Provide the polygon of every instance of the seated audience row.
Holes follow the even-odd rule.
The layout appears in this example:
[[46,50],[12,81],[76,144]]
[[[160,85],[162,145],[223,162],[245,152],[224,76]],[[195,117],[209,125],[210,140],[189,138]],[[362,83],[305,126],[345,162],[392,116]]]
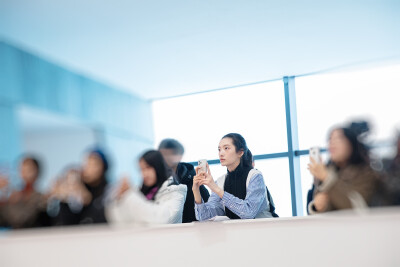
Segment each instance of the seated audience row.
[[[157,150],[150,150],[144,153],[138,161],[143,182],[139,189],[131,184],[129,177],[125,177],[115,185],[110,185],[107,176],[109,162],[103,151],[99,149],[89,150],[82,166],[71,166],[65,169],[61,177],[55,181],[48,193],[44,194],[35,191],[35,185],[40,174],[40,163],[34,156],[23,156],[20,167],[20,176],[24,183],[23,189],[11,192],[8,177],[0,177],[0,226],[14,229],[56,225],[54,226],[100,223],[138,223],[153,224],[188,223],[195,221],[213,220],[217,215],[227,219],[250,219],[278,217],[273,199],[266,185],[263,174],[255,168],[252,154],[245,140],[239,133],[229,133],[221,139],[218,146],[218,154],[221,165],[227,168],[227,173],[215,180],[208,165],[194,167],[192,164],[181,162],[184,152],[183,146],[175,139],[166,139],[161,142]],[[383,168],[379,170],[372,167],[368,147],[364,141],[369,129],[367,123],[362,122],[343,127],[336,127],[329,132],[328,145],[329,159],[325,165],[321,158],[310,157],[309,171],[314,177],[314,183],[307,197],[309,214],[346,209],[353,209],[400,204],[400,135],[397,144],[397,156],[392,160],[383,160]]]

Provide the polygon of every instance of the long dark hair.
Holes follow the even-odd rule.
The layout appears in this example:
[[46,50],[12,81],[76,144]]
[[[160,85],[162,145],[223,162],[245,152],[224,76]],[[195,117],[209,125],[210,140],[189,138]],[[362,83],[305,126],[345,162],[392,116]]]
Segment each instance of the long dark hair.
[[155,169],[157,181],[156,181],[155,185],[149,187],[144,185],[142,186],[141,191],[142,193],[146,195],[149,191],[156,187],[159,189],[162,185],[172,174],[172,170],[166,164],[162,155],[159,151],[155,150],[150,150],[146,152],[140,157],[140,160],[144,160],[148,165]]
[[231,138],[234,146],[235,146],[236,152],[243,151],[244,153],[242,157],[241,156],[240,165],[243,167],[252,167],[253,165],[253,157],[251,151],[248,149],[247,144],[245,140],[240,134],[236,133],[230,133],[225,135],[222,139],[227,138]]
[[[345,127],[337,127],[330,131],[329,138],[335,130],[341,130],[344,136],[349,142],[352,148],[352,152],[348,161],[348,165],[370,164],[369,152],[368,148],[361,139],[365,135],[369,132],[369,127],[367,122],[361,121],[363,122],[353,122],[349,125]],[[334,163],[330,162],[331,164],[335,165]]]
[[[231,172],[228,170],[224,185],[224,191],[229,193],[240,199],[245,199],[247,191],[246,183],[248,174],[253,167],[253,157],[250,151],[247,146],[245,139],[239,134],[235,133],[230,133],[226,135],[221,139],[227,138],[231,138],[236,151],[237,152],[243,151],[243,156],[241,157],[239,166],[235,170]],[[234,219],[238,219],[240,218],[236,213],[232,212],[229,208],[225,207],[225,213],[229,218]]]

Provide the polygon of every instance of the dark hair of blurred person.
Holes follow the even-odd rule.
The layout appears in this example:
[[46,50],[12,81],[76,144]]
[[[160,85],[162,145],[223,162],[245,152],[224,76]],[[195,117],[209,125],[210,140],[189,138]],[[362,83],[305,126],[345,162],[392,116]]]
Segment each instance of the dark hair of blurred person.
[[[194,206],[194,197],[192,189],[193,183],[193,178],[196,174],[193,164],[181,162],[184,152],[184,148],[182,144],[176,140],[168,138],[161,141],[158,148],[167,164],[173,171],[178,182],[187,186],[187,193],[183,213],[182,223],[187,223],[196,221]],[[204,185],[200,187],[200,192],[201,196],[204,201],[208,201],[210,194]]]
[[80,224],[103,223],[107,222],[105,216],[104,209],[104,205],[108,183],[106,176],[109,165],[107,157],[102,150],[95,148],[88,153],[81,171],[74,168],[67,170],[65,176],[61,181],[57,181],[55,188],[53,190],[52,198],[58,199],[60,202],[59,212],[54,219],[54,225],[73,225]]
[[396,139],[396,154],[393,158],[387,159],[383,159],[382,164],[383,162],[383,169],[382,173],[384,189],[383,190],[385,203],[383,204],[390,205],[400,205],[400,132],[398,132]]
[[367,122],[355,122],[346,127],[336,127],[329,133],[328,148],[330,155],[330,159],[327,165],[321,162],[317,163],[314,159],[310,158],[309,170],[316,180],[313,200],[308,204],[308,211],[311,213],[323,212],[335,210],[358,208],[364,208],[371,205],[379,183],[378,177],[371,167],[367,148],[363,141],[369,130]]
[[11,192],[9,197],[0,207],[0,225],[4,227],[17,228],[24,228],[46,226],[51,224],[46,212],[46,196],[42,194],[35,189],[35,185],[39,178],[41,170],[41,166],[38,159],[35,157],[27,155],[23,156],[19,166],[19,173],[24,185],[21,190]]
[[181,223],[183,210],[187,189],[186,185],[179,184],[172,175],[172,171],[165,162],[161,153],[155,150],[151,150],[144,153],[139,160],[139,165],[143,180],[143,184],[139,191],[133,189],[129,183],[127,178],[123,179],[121,184],[117,189],[116,197],[109,204],[107,208],[107,218],[112,222],[123,223],[130,223],[134,222],[154,224],[155,223]]

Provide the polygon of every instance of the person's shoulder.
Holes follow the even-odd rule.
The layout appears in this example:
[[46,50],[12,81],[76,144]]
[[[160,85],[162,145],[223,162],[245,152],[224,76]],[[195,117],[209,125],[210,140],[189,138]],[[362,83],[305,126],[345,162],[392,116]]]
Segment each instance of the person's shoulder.
[[262,177],[262,172],[259,170],[255,168],[254,168],[249,171],[249,175],[251,175],[251,177],[255,177],[257,175],[261,175]]
[[191,163],[181,162],[178,164],[178,168],[183,167],[187,169],[188,171],[193,170],[194,170],[194,167]]
[[165,181],[160,190],[165,191],[173,192],[180,191],[187,191],[187,186],[184,184],[176,183],[176,181],[173,176],[171,176]]
[[252,180],[256,178],[260,178],[263,179],[263,175],[261,171],[255,168],[254,168],[250,170],[248,176],[248,180]]
[[355,178],[366,179],[370,178],[375,179],[377,175],[377,173],[369,164],[365,164],[363,163],[361,164],[354,164],[350,166],[347,167],[343,172],[343,176],[347,176]]
[[257,185],[258,184],[265,186],[264,185],[264,178],[262,172],[259,170],[254,168],[250,170],[248,175],[246,183],[248,187],[249,185],[249,184],[254,182],[255,180]]
[[180,183],[184,183],[185,184],[190,182],[196,174],[194,167],[192,164],[183,162],[180,162],[177,167],[177,175]]

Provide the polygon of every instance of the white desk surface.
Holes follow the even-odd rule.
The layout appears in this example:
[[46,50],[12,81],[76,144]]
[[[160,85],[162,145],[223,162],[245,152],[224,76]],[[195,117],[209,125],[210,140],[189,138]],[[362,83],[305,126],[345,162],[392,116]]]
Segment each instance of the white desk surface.
[[61,266],[191,266],[346,266],[400,266],[400,208],[389,209],[371,210],[366,213],[340,212],[324,215],[305,217],[214,222],[198,222],[189,224],[150,226],[137,225],[65,227],[30,230],[8,231],[0,232],[0,267],[17,266]]

